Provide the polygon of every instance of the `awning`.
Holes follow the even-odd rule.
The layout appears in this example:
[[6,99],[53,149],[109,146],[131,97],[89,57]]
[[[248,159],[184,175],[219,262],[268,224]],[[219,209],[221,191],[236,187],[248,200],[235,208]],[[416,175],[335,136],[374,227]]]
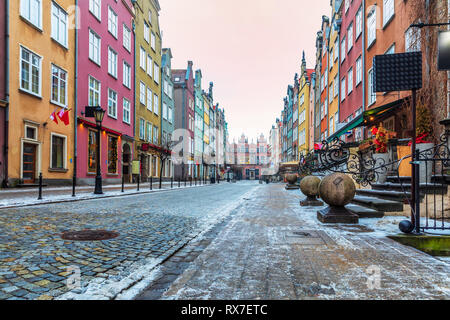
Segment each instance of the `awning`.
[[355,128],[362,126],[369,126],[374,125],[379,118],[383,116],[388,112],[402,106],[404,99],[400,99],[382,106],[370,109],[365,111],[343,127],[336,132],[327,139],[328,142],[332,141],[333,139],[338,138],[347,132]]

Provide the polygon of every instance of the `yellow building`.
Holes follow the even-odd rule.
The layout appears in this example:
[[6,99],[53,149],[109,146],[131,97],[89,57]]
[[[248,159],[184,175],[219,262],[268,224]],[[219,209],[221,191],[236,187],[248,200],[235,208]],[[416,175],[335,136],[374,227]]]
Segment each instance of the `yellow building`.
[[[10,28],[9,49],[7,53],[9,57],[9,98],[8,181],[10,186],[36,183],[41,172],[46,184],[56,184],[71,183],[73,175],[74,132],[74,105],[75,71],[75,28],[71,23],[76,19],[70,19],[75,4],[75,0],[41,1],[20,0],[22,1],[9,1],[9,24]],[[57,115],[61,110],[68,111],[69,123],[65,125]],[[49,117],[55,114],[57,123]]]
[[331,4],[332,8],[332,17],[329,36],[329,46],[328,64],[329,68],[328,83],[328,112],[329,118],[328,129],[328,135],[330,136],[336,132],[339,121],[339,90],[340,86],[339,83],[339,62],[340,64],[339,53],[340,47],[339,30],[336,22],[339,18],[336,6],[340,3],[332,0]]
[[162,58],[161,37],[159,23],[159,14],[160,8],[158,0],[138,0],[134,2],[135,12],[135,53],[136,57],[135,72],[136,77],[135,88],[136,92],[135,109],[136,114],[135,131],[135,161],[139,161],[141,178],[144,182],[150,177],[160,177],[160,161],[157,155],[157,150],[161,143],[161,107],[162,103],[161,90],[161,62]]
[[310,149],[309,141],[310,129],[310,122],[314,119],[310,119],[309,110],[310,100],[310,96],[311,76],[315,69],[306,69],[306,61],[304,52],[303,51],[302,65],[301,69],[301,73],[299,81],[299,91],[298,110],[299,114],[298,119],[298,130],[299,134],[298,143],[298,150],[299,156],[306,155]]

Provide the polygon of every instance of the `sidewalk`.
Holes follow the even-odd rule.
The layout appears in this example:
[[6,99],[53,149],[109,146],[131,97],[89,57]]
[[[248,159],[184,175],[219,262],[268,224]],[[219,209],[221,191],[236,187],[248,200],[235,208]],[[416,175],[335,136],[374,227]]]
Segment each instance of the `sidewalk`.
[[[142,292],[139,299],[265,299],[450,299],[450,259],[430,256],[413,248],[404,246],[386,237],[386,234],[398,234],[398,223],[405,217],[386,217],[382,219],[360,219],[360,225],[324,225],[317,221],[316,209],[299,207],[299,202],[302,197],[298,191],[285,191],[283,185],[272,184],[259,187],[235,213],[229,222],[207,246],[199,239],[197,249],[193,248],[193,253],[181,252],[168,261],[171,270],[178,270],[186,265],[181,274],[163,272],[169,267],[154,271],[151,276],[154,280],[147,289]],[[172,280],[163,294],[157,294],[168,280]]]
[[[30,188],[4,189],[0,189],[0,209],[54,203],[67,202],[92,199],[104,198],[161,191],[175,189],[185,188],[184,181],[178,187],[178,181],[173,181],[173,188],[171,188],[171,182],[163,182],[161,190],[159,187],[159,180],[154,180],[151,191],[149,182],[140,183],[139,192],[137,189],[137,184],[126,184],[124,187],[124,192],[121,192],[122,185],[103,185],[103,195],[94,195],[94,186],[76,186],[76,196],[72,198],[72,187],[67,186],[63,187],[43,187],[42,196],[42,200],[38,200],[38,187]],[[186,188],[195,187],[206,186],[197,182],[197,186],[193,180],[191,187],[189,182],[186,183]],[[210,185],[209,180],[207,185]]]

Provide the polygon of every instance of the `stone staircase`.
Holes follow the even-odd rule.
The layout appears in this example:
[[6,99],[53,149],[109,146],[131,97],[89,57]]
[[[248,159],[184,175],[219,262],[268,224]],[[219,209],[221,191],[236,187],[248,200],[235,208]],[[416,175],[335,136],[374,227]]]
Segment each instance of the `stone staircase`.
[[[347,206],[349,210],[359,215],[360,218],[376,218],[383,217],[386,212],[401,212],[410,199],[411,185],[411,177],[406,177],[388,176],[385,183],[377,183],[372,185],[372,189],[360,189],[356,190],[356,195],[351,204]],[[446,194],[450,183],[450,175],[441,175],[439,176],[431,176],[431,183],[420,183],[420,191],[421,201],[428,194],[432,194],[437,193],[442,194]]]

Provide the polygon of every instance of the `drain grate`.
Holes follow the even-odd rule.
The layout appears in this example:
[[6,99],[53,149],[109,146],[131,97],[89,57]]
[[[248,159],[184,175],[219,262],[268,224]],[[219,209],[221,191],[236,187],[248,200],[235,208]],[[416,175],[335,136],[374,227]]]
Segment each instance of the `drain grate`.
[[304,237],[311,237],[311,234],[307,232],[296,231],[292,233],[294,234],[293,235]]
[[61,238],[65,240],[82,241],[92,241],[107,240],[115,238],[119,236],[119,233],[115,232],[116,231],[98,230],[83,230],[79,231],[69,231],[62,233]]

